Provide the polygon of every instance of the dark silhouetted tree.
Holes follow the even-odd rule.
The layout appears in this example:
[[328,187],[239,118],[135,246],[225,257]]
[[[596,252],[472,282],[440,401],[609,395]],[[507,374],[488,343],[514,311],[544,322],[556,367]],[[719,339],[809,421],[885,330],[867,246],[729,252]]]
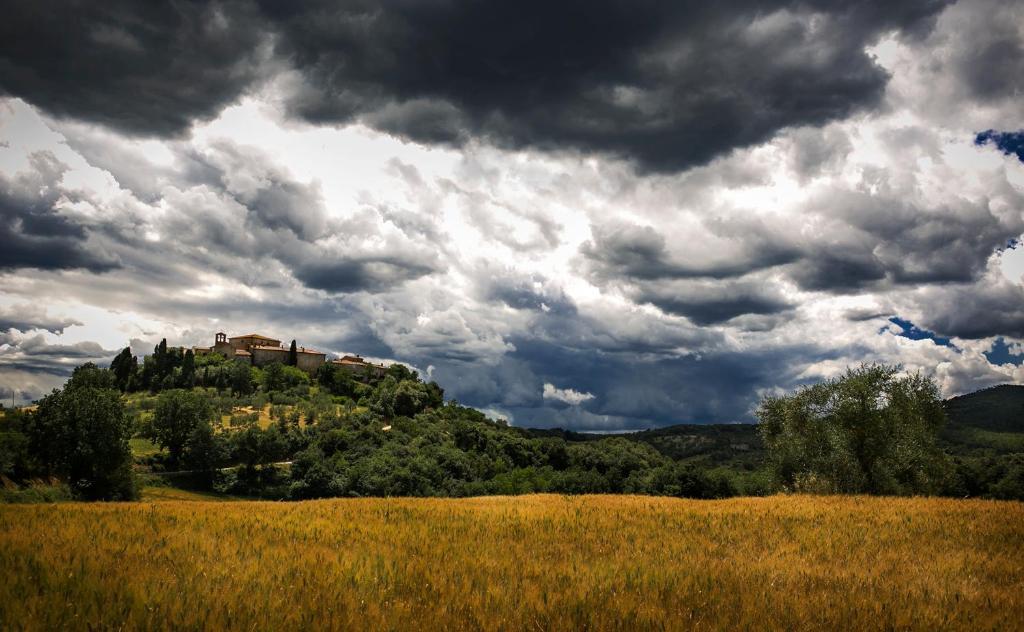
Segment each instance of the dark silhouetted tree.
[[184,354],[181,367],[181,371],[179,379],[179,387],[188,389],[194,387],[196,380],[196,372],[194,352],[189,348]]
[[128,390],[132,383],[133,379],[138,367],[138,362],[137,357],[133,356],[129,347],[126,347],[114,358],[111,364],[110,369],[114,375],[117,388],[123,392]]
[[46,473],[66,478],[73,494],[79,498],[89,500],[129,500],[137,496],[131,468],[131,454],[128,442],[130,435],[130,421],[126,414],[114,374],[90,363],[77,368],[63,390],[56,390],[40,400],[38,409],[32,416],[27,428],[31,449]]

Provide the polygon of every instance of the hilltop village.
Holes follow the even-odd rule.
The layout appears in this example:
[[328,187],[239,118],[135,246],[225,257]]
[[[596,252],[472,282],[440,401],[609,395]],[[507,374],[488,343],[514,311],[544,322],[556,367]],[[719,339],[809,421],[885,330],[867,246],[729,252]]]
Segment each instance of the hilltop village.
[[[234,360],[260,367],[275,363],[287,364],[291,348],[284,346],[280,340],[254,333],[245,335],[229,337],[224,332],[217,332],[212,347],[191,347],[195,356],[217,353]],[[358,355],[346,355],[340,358],[333,359],[328,362],[359,374],[382,376],[386,370],[385,365],[368,362]],[[326,353],[297,345],[295,349],[296,367],[311,374],[328,361]]]

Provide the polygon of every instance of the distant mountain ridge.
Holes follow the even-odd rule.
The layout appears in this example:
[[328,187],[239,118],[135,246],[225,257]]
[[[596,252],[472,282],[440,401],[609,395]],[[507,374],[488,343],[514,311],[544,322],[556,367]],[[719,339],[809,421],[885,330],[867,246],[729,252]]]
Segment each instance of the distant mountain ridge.
[[940,435],[948,451],[953,454],[983,456],[987,455],[1024,453],[1024,386],[1006,384],[985,389],[946,400],[945,404],[948,420]]
[[946,400],[945,405],[950,425],[963,425],[998,432],[1024,432],[1024,385],[1003,384]]

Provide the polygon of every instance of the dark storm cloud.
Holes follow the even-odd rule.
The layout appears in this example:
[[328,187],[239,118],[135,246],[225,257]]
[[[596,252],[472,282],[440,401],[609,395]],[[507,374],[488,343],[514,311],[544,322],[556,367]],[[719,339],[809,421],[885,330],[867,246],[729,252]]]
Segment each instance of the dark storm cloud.
[[777,314],[793,307],[775,290],[763,282],[752,282],[718,282],[650,284],[643,284],[631,296],[636,302],[653,304],[667,313],[686,317],[699,326],[721,323],[743,315],[766,315]]
[[0,307],[0,332],[8,332],[14,329],[23,332],[37,329],[49,331],[53,333],[62,333],[67,327],[83,324],[71,318],[49,316],[43,308],[30,304],[20,304],[6,307]]
[[1006,336],[1014,338],[1024,338],[1024,285],[1001,279],[994,283],[982,283],[977,285],[946,288],[926,288],[919,291],[919,302],[923,309],[920,325],[943,336],[953,336],[966,339],[977,339],[995,336]]
[[344,123],[357,120],[382,130],[422,142],[458,144],[477,136],[505,146],[590,151],[630,157],[646,170],[672,171],[703,163],[732,149],[762,142],[784,127],[822,124],[878,102],[888,78],[863,49],[894,28],[916,35],[926,31],[944,2],[926,1],[840,3],[823,0],[796,2],[754,0],[726,5],[702,2],[624,2],[613,0],[583,3],[450,1],[446,2],[261,2],[259,9],[242,0],[213,3],[79,3],[69,6],[22,2],[7,12],[0,33],[0,88],[56,114],[97,122],[131,132],[164,135],[181,133],[195,120],[208,118],[259,81],[288,65],[298,71],[298,82],[285,101],[293,115],[312,122]]
[[[952,199],[948,205],[929,208],[909,203],[897,194],[878,194],[865,191],[832,190],[811,201],[810,208],[820,207],[833,224],[832,230],[815,241],[809,242],[801,259],[788,267],[787,272],[803,289],[829,291],[839,293],[857,291],[881,282],[894,285],[915,286],[926,284],[963,283],[980,279],[992,254],[1024,230],[1024,218],[1008,214],[998,217],[992,213],[989,200]],[[1018,202],[1024,201],[1019,193],[1010,188],[990,190],[992,198],[1003,195]],[[883,188],[889,185],[883,181],[878,186]]]
[[[734,253],[702,257],[686,263],[678,261],[669,253],[666,238],[652,227],[621,224],[592,227],[593,239],[582,244],[583,269],[594,283],[602,287],[617,287],[634,303],[654,305],[668,314],[687,317],[692,323],[699,325],[719,324],[744,315],[762,316],[777,314],[792,307],[773,284],[764,281],[736,280],[751,273],[791,262],[801,254],[794,245],[759,232],[756,223],[741,229],[718,220],[710,220],[706,226],[719,236],[741,243],[743,247]],[[689,236],[683,234],[675,236],[680,245],[688,244]],[[749,322],[750,327],[763,328],[770,323]]]
[[[263,151],[221,138],[200,151],[174,146],[172,166],[155,170],[164,179],[159,198],[163,211],[151,225],[162,239],[146,240],[140,229],[146,218],[117,213],[102,224],[90,227],[88,234],[118,253],[140,282],[159,283],[170,287],[193,286],[197,269],[234,278],[249,287],[263,287],[275,292],[289,282],[289,275],[309,288],[331,292],[377,292],[436,271],[440,267],[433,249],[382,237],[382,221],[393,216],[384,210],[368,206],[344,219],[329,218],[318,181],[301,182]],[[436,234],[419,240],[429,245]],[[96,145],[95,139],[82,139],[78,142]],[[120,170],[132,172],[132,166],[122,166]],[[148,173],[150,165],[145,165],[140,173]]]
[[76,367],[90,361],[102,367],[108,365],[117,351],[103,349],[97,342],[87,341],[71,344],[49,344],[42,335],[25,336],[0,334],[0,394],[7,398],[13,394],[22,404],[40,397],[63,383]]
[[805,259],[791,270],[791,276],[803,290],[824,290],[837,292],[856,291],[871,283],[886,279],[886,269],[873,253],[869,247],[861,248],[843,245],[839,246],[822,248],[815,254]]
[[1024,75],[1024,32],[1019,28],[1024,21],[1024,5],[1018,0],[965,0],[956,3],[942,13],[932,34],[916,42],[901,42],[909,45],[912,84],[904,84],[896,100],[911,104],[917,111],[929,114],[933,124],[943,122],[953,128],[972,127],[976,130],[1009,125],[1019,126],[1024,115],[1024,102],[1021,98],[1021,79]]
[[20,342],[18,346],[20,350],[35,356],[42,356],[62,358],[89,358],[106,357],[110,352],[106,351],[96,342],[88,341],[72,344],[48,344],[42,335],[36,335]]
[[[930,206],[913,199],[913,193],[894,186],[884,172],[866,174],[866,184],[854,190],[833,186],[820,189],[801,206],[803,228],[785,233],[782,225],[767,226],[755,219],[740,223],[704,217],[696,237],[681,231],[622,223],[592,225],[592,239],[580,245],[581,270],[596,286],[618,288],[635,301],[653,304],[670,313],[688,316],[699,324],[716,323],[746,314],[763,315],[782,312],[790,306],[760,278],[770,269],[804,290],[844,294],[887,288],[973,282],[982,277],[993,253],[1024,232],[1024,217],[1010,213],[997,213],[993,210],[1005,205],[1024,204],[1024,197],[1009,184],[994,182],[985,199],[951,197],[940,205]],[[704,243],[714,238],[716,246]]]
[[[757,389],[783,384],[788,387],[800,382],[793,370],[779,370],[791,366],[794,357],[820,359],[839,354],[838,350],[825,352],[808,348],[778,348],[768,352],[726,352],[667,357],[608,354],[596,348],[569,347],[553,342],[525,336],[512,339],[516,350],[493,365],[437,363],[433,375],[446,389],[447,394],[468,405],[491,406],[513,413],[515,426],[560,427],[581,430],[633,430],[677,423],[748,422],[759,397]],[[545,382],[595,396],[569,406],[541,398]]]
[[404,260],[398,257],[341,258],[310,262],[297,265],[293,270],[295,277],[308,287],[335,293],[348,293],[360,291],[379,292],[406,281],[416,279],[435,272],[434,268],[413,260]]
[[944,63],[940,71],[953,74],[966,90],[969,96],[982,102],[990,103],[1002,100],[1020,101],[1020,78],[1024,76],[1024,34],[1019,27],[1024,16],[1020,3],[1015,0],[991,0],[987,2],[960,3],[962,9],[953,18],[952,37],[948,38],[947,49],[942,56]]
[[284,169],[276,165],[273,159],[258,149],[226,140],[219,140],[211,145],[208,155],[186,154],[192,166],[188,174],[194,184],[211,184],[215,182],[249,210],[247,220],[254,228],[274,231],[290,231],[300,240],[311,242],[324,235],[327,223],[325,207],[318,182],[302,183]]
[[519,273],[514,270],[485,264],[475,271],[479,298],[486,302],[500,302],[514,309],[553,312],[557,315],[574,315],[577,308],[561,288],[553,284],[544,275]]
[[424,142],[461,143],[468,136],[481,136],[510,147],[566,148],[611,153],[632,158],[648,170],[672,171],[703,163],[726,151],[765,140],[784,126],[821,124],[877,102],[888,78],[863,50],[890,29],[926,31],[943,2],[859,3],[751,1],[726,5],[702,2],[619,2],[614,0],[588,3],[506,2],[375,3],[365,2],[275,5],[267,11],[282,30],[281,52],[304,75],[305,83],[289,102],[294,114],[314,122],[343,122],[359,119],[384,130]]
[[864,322],[889,317],[890,312],[884,310],[865,308],[856,308],[845,311],[844,317],[851,322]]
[[[685,263],[674,261],[668,251],[666,237],[652,227],[618,223],[592,227],[593,239],[583,243],[580,249],[585,261],[586,271],[598,282],[621,278],[647,280],[738,277],[753,271],[791,262],[800,255],[792,245],[763,239],[752,230],[741,237],[745,243],[744,251],[736,257]],[[687,235],[678,235],[679,242],[686,243]]]
[[18,0],[5,4],[0,30],[0,91],[19,96],[57,116],[87,120],[137,134],[174,135],[186,131],[194,120],[210,118],[260,78],[259,49],[267,40],[254,7],[242,1],[152,3],[126,0],[65,2]]
[[104,349],[97,342],[87,341],[72,344],[48,343],[42,334],[24,337],[13,337],[5,341],[6,345],[0,348],[0,369],[9,368],[32,373],[59,376],[69,375],[73,368],[86,362],[93,362],[101,365],[107,364],[116,352]]
[[830,128],[821,129],[809,127],[792,130],[789,135],[790,143],[790,166],[802,182],[829,169],[840,167],[854,147],[849,136],[840,129]]
[[59,270],[83,268],[93,272],[103,272],[118,267],[118,262],[88,244],[88,231],[85,227],[57,211],[54,207],[62,197],[58,185],[66,168],[50,152],[34,153],[30,158],[30,169],[26,172],[21,172],[10,178],[0,175],[0,271],[22,268],[35,268],[47,270]]

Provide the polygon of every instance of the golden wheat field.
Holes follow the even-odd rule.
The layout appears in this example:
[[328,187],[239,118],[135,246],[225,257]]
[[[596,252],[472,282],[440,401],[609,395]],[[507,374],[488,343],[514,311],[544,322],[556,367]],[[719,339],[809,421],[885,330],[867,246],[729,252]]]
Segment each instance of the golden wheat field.
[[292,503],[171,501],[130,504],[73,504],[0,507],[0,629],[226,629],[269,630],[340,629],[546,629],[569,630],[656,629],[1011,629],[1024,627],[1024,504],[987,501],[802,496],[701,501],[643,497],[537,495],[464,499],[348,499]]

